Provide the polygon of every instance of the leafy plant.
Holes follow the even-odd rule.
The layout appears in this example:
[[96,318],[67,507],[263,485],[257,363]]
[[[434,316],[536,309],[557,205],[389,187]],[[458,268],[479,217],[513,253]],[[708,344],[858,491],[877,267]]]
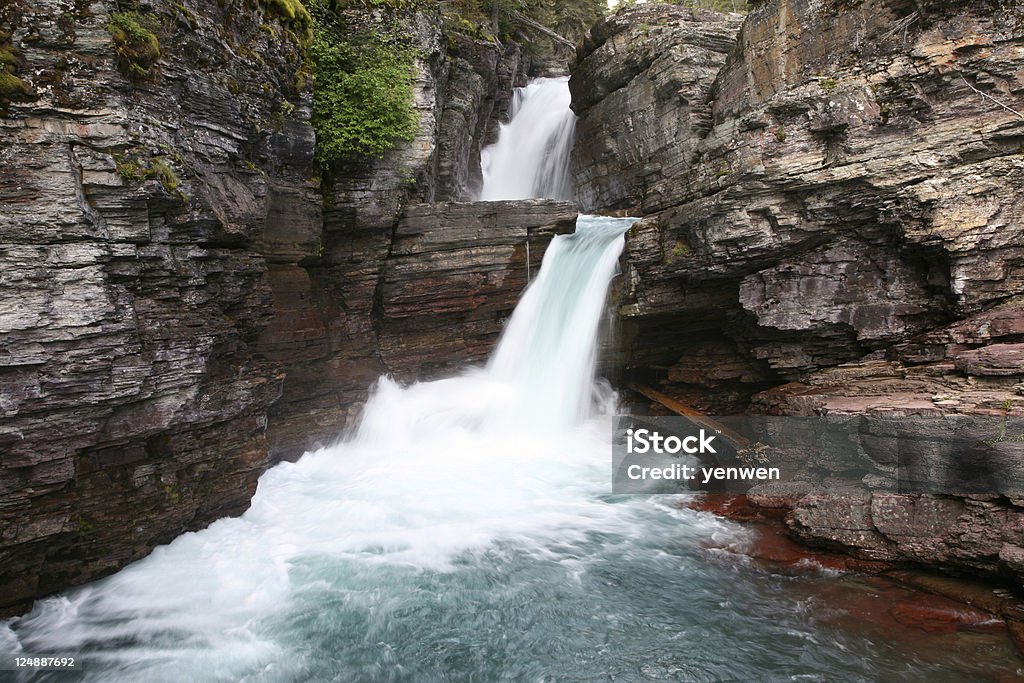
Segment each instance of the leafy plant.
[[309,51],[315,84],[312,119],[317,135],[317,155],[324,166],[340,161],[379,156],[403,141],[411,141],[418,131],[419,119],[414,107],[413,92],[415,51],[398,29],[389,32],[387,24],[353,26],[346,16],[317,4],[314,8],[314,35]]

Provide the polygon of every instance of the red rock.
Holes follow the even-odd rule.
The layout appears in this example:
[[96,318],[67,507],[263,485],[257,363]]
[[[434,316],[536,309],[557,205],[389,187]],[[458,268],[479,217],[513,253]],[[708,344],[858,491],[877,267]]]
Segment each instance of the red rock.
[[928,632],[954,632],[958,630],[976,630],[1000,631],[1006,628],[1002,620],[991,614],[945,598],[924,593],[919,593],[914,598],[897,602],[891,608],[891,613],[899,623],[920,628]]
[[1019,651],[1024,655],[1024,622],[1015,620],[1008,619],[1005,623],[1009,631],[1012,640]]

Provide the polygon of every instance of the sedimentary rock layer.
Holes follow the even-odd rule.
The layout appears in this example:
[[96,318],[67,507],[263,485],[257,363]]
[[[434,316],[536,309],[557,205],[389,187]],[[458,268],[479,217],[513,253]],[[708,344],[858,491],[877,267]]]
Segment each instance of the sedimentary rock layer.
[[577,214],[574,204],[545,200],[440,204],[411,206],[398,225],[385,268],[380,294],[380,353],[389,371],[400,379],[423,379],[454,372],[461,364],[485,361],[530,277],[538,274],[545,249],[554,235],[574,232]]
[[112,50],[111,2],[67,4],[43,0],[3,5],[22,78],[32,86],[31,96],[11,105],[0,123],[4,143],[0,151],[0,604],[4,608],[118,568],[184,531],[245,508],[266,463],[266,410],[282,390],[277,369],[256,351],[258,337],[270,314],[266,262],[258,251],[284,248],[283,222],[298,235],[315,233],[320,222],[316,182],[309,181],[314,135],[308,124],[309,93],[296,87],[300,50],[276,20],[257,11],[231,15],[212,3],[166,4],[147,14],[158,29],[162,58],[145,73],[130,72]]
[[[668,8],[636,8],[604,21],[578,54],[571,84],[585,142],[577,151],[576,175],[585,209],[625,210],[646,216],[628,235],[624,300],[619,312],[628,373],[708,412],[760,411],[778,414],[857,412],[1004,414],[1024,410],[1021,355],[1024,277],[1024,12],[1014,3],[990,3],[772,0],[753,9],[729,47],[732,19]],[[904,532],[844,533],[845,529],[890,523],[866,513],[851,527],[829,516],[845,504],[808,501],[790,521],[801,538],[861,550],[871,557],[883,545],[889,557],[1016,573],[1023,511],[1015,497],[999,495],[988,501],[956,500],[939,504],[964,523],[903,525]],[[969,534],[987,534],[991,544],[971,545]]]

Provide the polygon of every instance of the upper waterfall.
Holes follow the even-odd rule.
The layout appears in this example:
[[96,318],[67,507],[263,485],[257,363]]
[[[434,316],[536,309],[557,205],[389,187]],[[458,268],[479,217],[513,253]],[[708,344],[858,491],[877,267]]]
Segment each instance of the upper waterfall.
[[575,130],[576,117],[569,107],[571,100],[567,77],[535,79],[524,88],[517,88],[514,94],[509,123],[502,125],[497,142],[482,151],[481,162],[483,181],[480,199],[487,201],[537,198],[572,199],[572,188],[569,172],[569,163]]

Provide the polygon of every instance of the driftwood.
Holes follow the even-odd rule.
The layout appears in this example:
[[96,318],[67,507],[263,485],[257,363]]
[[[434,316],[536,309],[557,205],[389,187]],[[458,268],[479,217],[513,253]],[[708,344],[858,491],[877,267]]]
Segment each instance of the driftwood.
[[574,49],[576,47],[575,43],[557,33],[549,28],[520,12],[515,10],[511,12],[512,17],[521,23],[532,28],[537,31],[545,35],[555,41]]
[[713,419],[708,417],[679,401],[651,388],[635,384],[631,384],[629,388],[679,415],[687,418],[696,424],[717,432],[722,438],[730,443],[738,450],[746,449],[754,445],[748,439]]

